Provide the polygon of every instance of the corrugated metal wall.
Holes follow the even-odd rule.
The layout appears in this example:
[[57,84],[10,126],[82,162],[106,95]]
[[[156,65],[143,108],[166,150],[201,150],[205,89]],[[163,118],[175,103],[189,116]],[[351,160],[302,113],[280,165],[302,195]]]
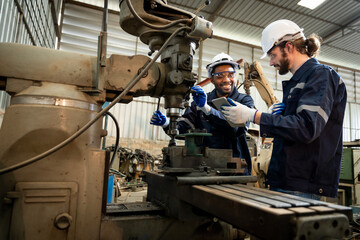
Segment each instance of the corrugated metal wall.
[[[60,49],[89,54],[96,56],[97,41],[97,37],[100,31],[102,13],[97,10],[84,8],[73,4],[66,4],[64,16],[63,33],[60,46]],[[206,65],[209,64],[213,56],[220,52],[230,53],[233,58],[237,60],[241,58],[248,62],[259,61],[262,65],[264,71],[275,91],[275,95],[282,101],[281,81],[290,78],[291,74],[283,75],[285,76],[278,75],[274,68],[270,67],[267,59],[261,60],[262,50],[246,46],[231,40],[215,39],[209,39],[203,42],[202,51],[202,60],[199,59],[199,51],[195,54],[194,61],[193,71],[198,72],[199,65],[201,61],[201,80],[207,78]],[[117,104],[111,111],[118,119],[120,126],[120,138],[132,138],[152,140],[168,140],[167,136],[160,127],[153,126],[149,124],[152,113],[156,108],[157,100],[149,97],[141,97],[128,104]],[[347,85],[348,93],[348,103],[344,124],[344,141],[348,141],[359,138],[360,126],[358,119],[360,115],[360,73],[340,68],[335,68],[342,76]],[[109,14],[108,29],[108,55],[115,54],[129,55],[142,54],[146,55],[149,48],[135,37],[128,34],[119,27],[119,15],[115,14]],[[258,110],[266,111],[267,107],[254,86],[250,91]],[[108,124],[109,136],[115,136],[115,130],[113,124]],[[206,91],[211,91],[214,85],[210,84],[204,87]],[[258,128],[257,124],[252,127]],[[241,87],[240,91],[245,92]],[[164,108],[160,108],[164,113]]]
[[54,1],[54,6],[47,0],[39,0],[35,1],[27,0],[2,0],[0,3],[0,42],[11,42],[45,47],[50,48],[54,48],[56,41],[56,36],[55,25],[52,16],[52,6],[55,12],[59,12],[61,7],[61,0]]
[[[51,4],[49,0],[39,0],[35,1],[31,0],[0,0],[0,42],[9,42],[40,46],[54,49],[56,41],[56,34],[55,25],[58,24],[53,22],[52,9],[56,15],[60,12],[62,0],[55,0]],[[10,102],[10,97],[5,91],[0,91],[0,113],[3,112]]]

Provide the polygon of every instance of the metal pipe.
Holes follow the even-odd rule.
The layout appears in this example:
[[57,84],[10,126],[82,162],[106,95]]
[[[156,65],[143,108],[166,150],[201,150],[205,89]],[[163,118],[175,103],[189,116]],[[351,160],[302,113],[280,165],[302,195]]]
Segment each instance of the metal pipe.
[[244,183],[248,183],[252,182],[253,183],[257,181],[257,176],[198,176],[196,177],[177,177],[177,184],[180,185],[200,185],[221,184],[227,184]]
[[104,4],[103,17],[102,27],[102,31],[107,32],[108,16],[108,0],[104,0]]

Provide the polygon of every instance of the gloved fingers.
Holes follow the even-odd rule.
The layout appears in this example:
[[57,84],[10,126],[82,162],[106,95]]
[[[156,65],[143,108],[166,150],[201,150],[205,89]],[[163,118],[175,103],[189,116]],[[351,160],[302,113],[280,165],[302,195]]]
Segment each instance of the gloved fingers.
[[220,107],[222,113],[224,114],[228,114],[229,111],[230,113],[231,108],[232,108],[234,107],[223,105]]
[[285,108],[285,104],[281,102],[282,103],[278,103],[274,104],[277,106],[281,106],[279,107]]
[[199,86],[195,86],[191,88],[193,89],[192,95],[194,100],[194,101],[199,108],[204,107],[204,104],[205,106],[207,100],[207,96],[203,89]]
[[229,117],[230,115],[229,111],[222,111],[223,116],[225,117]]
[[204,92],[203,88],[200,86],[193,86],[192,89],[193,90],[197,92],[197,93]]
[[159,123],[159,119],[154,118],[150,120],[151,125],[152,124],[156,124]]
[[160,117],[158,113],[156,112],[158,111],[155,111],[152,116],[151,121],[159,121],[160,119]]
[[282,113],[282,110],[276,110],[278,111],[274,111],[273,110],[272,115],[277,115]]
[[270,113],[276,115],[281,113],[285,108],[285,104],[283,103],[276,103],[274,104],[269,108],[268,113]]
[[192,96],[194,96],[192,97],[197,96],[195,97],[205,95],[205,91],[199,86],[196,86],[192,87],[192,90],[196,92],[192,92]]
[[156,115],[160,117],[163,116],[165,115],[163,114],[161,114],[163,113],[159,110],[156,111],[154,113],[158,114]]
[[160,119],[160,118],[159,114],[155,113],[154,113],[152,117],[152,119]]
[[232,106],[236,106],[236,105],[231,98],[227,98],[227,100]]
[[237,106],[241,103],[239,103],[235,101],[230,98],[227,98],[227,101],[233,106]]
[[279,111],[283,111],[285,109],[283,108],[274,108],[270,111],[274,112]]
[[150,124],[154,125],[158,125],[158,121],[156,120],[152,120],[151,119]]
[[275,103],[277,104],[273,104],[270,109],[271,110],[271,114],[275,115],[279,115],[280,114],[284,111],[285,107],[285,104],[283,103]]
[[274,104],[272,109],[275,110],[279,109],[283,110],[285,108],[285,104],[283,103],[277,103],[275,104]]

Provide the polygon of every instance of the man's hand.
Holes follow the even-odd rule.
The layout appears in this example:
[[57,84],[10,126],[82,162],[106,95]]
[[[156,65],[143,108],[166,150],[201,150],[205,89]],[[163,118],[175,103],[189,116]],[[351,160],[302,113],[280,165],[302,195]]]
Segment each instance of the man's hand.
[[221,109],[222,114],[231,122],[234,124],[242,124],[249,121],[254,122],[254,117],[257,111],[258,110],[252,109],[229,98],[227,98],[227,100],[232,106],[222,106]]
[[193,86],[192,89],[192,96],[195,103],[206,115],[209,115],[211,110],[211,108],[207,103],[207,96],[202,87],[198,86]]
[[168,126],[169,125],[169,121],[166,117],[166,116],[161,113],[162,112],[158,110],[154,112],[151,119],[150,124],[158,126],[162,126],[164,128]]
[[196,105],[200,108],[204,107],[207,102],[207,96],[202,87],[198,86],[193,86],[192,89],[192,96]]
[[271,113],[273,115],[277,115],[282,114],[285,108],[285,104],[283,103],[276,103],[272,105],[269,109],[268,113]]

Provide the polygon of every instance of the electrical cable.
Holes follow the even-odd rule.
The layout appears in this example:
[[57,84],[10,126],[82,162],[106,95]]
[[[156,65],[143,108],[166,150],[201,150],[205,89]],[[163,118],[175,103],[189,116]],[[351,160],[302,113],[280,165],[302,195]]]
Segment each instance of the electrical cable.
[[237,88],[238,91],[242,85],[243,87],[244,83],[244,82],[240,84]]
[[126,175],[115,169],[111,169],[110,167],[109,172],[112,173],[116,174],[122,177],[126,177]]
[[142,77],[150,68],[155,62],[165,48],[169,43],[171,39],[172,39],[180,32],[186,30],[192,30],[188,27],[180,27],[171,34],[171,35],[165,42],[154,57],[146,66],[141,72],[141,73],[135,76],[127,85],[124,89],[123,92],[118,95],[108,106],[104,108],[91,120],[80,129],[71,136],[62,142],[50,149],[36,156],[29,159],[5,168],[0,169],[0,175],[4,174],[11,171],[21,168],[37,161],[45,157],[49,156],[49,155],[65,146],[79,136],[84,132],[111,108],[123,98],[129,91]]
[[133,6],[130,0],[126,0],[127,6],[128,4],[129,9],[134,16],[136,18],[143,24],[148,27],[153,28],[151,29],[163,30],[171,27],[177,24],[182,23],[186,23],[192,21],[188,19],[180,19],[172,22],[168,24],[164,25],[161,26],[152,24],[147,22],[138,15],[133,7]]
[[119,125],[115,117],[112,113],[108,112],[106,114],[111,117],[115,124],[116,128],[116,134],[115,147],[114,152],[111,159],[110,164],[110,168],[111,168],[117,152],[119,148],[119,142],[120,130]]

